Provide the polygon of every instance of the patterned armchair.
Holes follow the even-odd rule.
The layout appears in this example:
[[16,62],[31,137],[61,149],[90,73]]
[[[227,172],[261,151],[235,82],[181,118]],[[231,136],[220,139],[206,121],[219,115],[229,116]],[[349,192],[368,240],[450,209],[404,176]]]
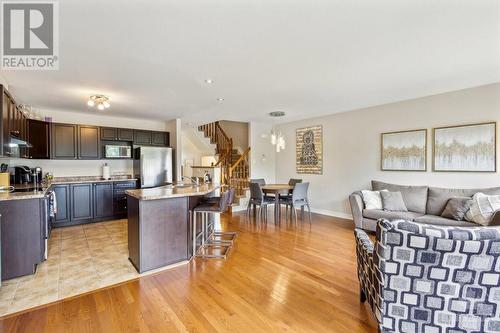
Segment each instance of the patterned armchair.
[[361,302],[368,301],[377,320],[380,332],[445,333],[474,332],[500,332],[500,227],[451,227],[427,225],[401,220],[394,221],[378,220],[375,246],[363,230],[355,229],[356,245]]

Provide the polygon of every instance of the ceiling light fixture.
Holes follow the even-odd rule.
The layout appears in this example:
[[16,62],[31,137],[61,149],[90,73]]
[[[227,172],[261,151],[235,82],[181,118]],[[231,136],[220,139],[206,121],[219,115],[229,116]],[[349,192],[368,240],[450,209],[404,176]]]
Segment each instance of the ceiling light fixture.
[[224,98],[217,98],[218,101],[224,101]]
[[89,97],[87,104],[90,108],[96,106],[98,110],[102,111],[110,107],[111,105],[109,102],[109,97],[100,94],[96,94]]
[[[276,132],[274,125],[271,131],[271,144],[275,146],[276,146],[276,152],[279,152],[278,153],[282,150],[284,150],[286,146],[285,139],[283,135],[280,131]],[[275,112],[270,112],[269,115],[270,117],[275,118],[283,117],[286,115],[285,112],[281,111],[273,111]]]
[[207,79],[206,78],[205,83],[210,84],[214,83],[213,82],[213,80],[211,79]]

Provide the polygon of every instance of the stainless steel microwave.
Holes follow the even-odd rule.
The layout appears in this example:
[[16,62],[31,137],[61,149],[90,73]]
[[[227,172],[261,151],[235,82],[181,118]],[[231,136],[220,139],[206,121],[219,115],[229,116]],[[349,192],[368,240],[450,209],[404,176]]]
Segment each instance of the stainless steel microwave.
[[129,146],[115,145],[105,145],[105,158],[130,158],[132,157],[131,152],[131,147]]

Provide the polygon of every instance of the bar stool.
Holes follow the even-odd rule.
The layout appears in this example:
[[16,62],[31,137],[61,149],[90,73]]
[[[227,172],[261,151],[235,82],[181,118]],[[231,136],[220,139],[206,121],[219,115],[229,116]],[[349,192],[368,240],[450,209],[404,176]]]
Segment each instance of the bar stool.
[[[214,222],[208,222],[208,230],[212,230],[211,234],[207,238],[208,243],[212,244],[216,244],[223,243],[232,245],[237,235],[237,232],[228,232],[214,231]],[[235,193],[235,188],[230,188],[225,192],[228,193],[227,198],[227,205],[226,210],[233,204]],[[221,198],[218,199],[221,200]],[[226,239],[223,238],[226,237]]]
[[[219,202],[202,202],[193,208],[193,257],[210,258],[221,258],[225,259],[231,247],[231,243],[219,242],[209,243],[208,241],[207,232],[212,227],[213,229],[213,222],[208,221],[209,215],[210,213],[215,214],[220,214],[225,212],[228,207],[229,191],[221,193]],[[208,247],[215,248],[219,248],[223,250],[223,254],[198,254],[197,247],[197,241],[201,236],[201,244],[198,250],[204,250]],[[201,233],[197,234],[197,216],[200,212],[202,216],[201,223]]]

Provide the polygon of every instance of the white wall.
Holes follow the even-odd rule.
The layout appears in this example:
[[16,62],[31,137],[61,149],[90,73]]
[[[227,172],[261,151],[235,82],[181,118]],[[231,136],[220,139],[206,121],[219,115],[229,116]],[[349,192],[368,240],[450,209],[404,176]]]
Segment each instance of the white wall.
[[218,122],[221,127],[228,136],[233,139],[233,147],[238,148],[242,151],[248,148],[249,130],[248,132],[249,123],[244,122],[227,121],[223,120]]
[[[285,151],[276,154],[276,173],[278,182],[285,182],[291,177],[298,177],[310,182],[310,197],[313,208],[319,212],[335,214],[339,216],[347,216],[350,212],[347,198],[351,192],[370,187],[370,180],[375,179],[402,184],[425,184],[446,187],[477,187],[500,186],[500,177],[498,173],[467,173],[431,172],[432,150],[432,128],[434,127],[500,120],[500,83],[490,85],[369,108],[281,125],[280,128],[285,135],[288,146]],[[380,170],[380,133],[390,131],[406,130],[428,128],[428,172],[389,172]],[[295,165],[295,129],[311,125],[323,125],[324,155],[323,175],[297,175]]]
[[7,90],[9,89],[8,84],[5,78],[0,74],[0,84],[2,84]]
[[267,183],[274,183],[276,179],[275,160],[276,154],[274,150],[274,146],[270,144],[270,134],[273,124],[252,122],[249,125],[249,139],[251,150],[251,159],[250,172],[251,178],[264,178]]

